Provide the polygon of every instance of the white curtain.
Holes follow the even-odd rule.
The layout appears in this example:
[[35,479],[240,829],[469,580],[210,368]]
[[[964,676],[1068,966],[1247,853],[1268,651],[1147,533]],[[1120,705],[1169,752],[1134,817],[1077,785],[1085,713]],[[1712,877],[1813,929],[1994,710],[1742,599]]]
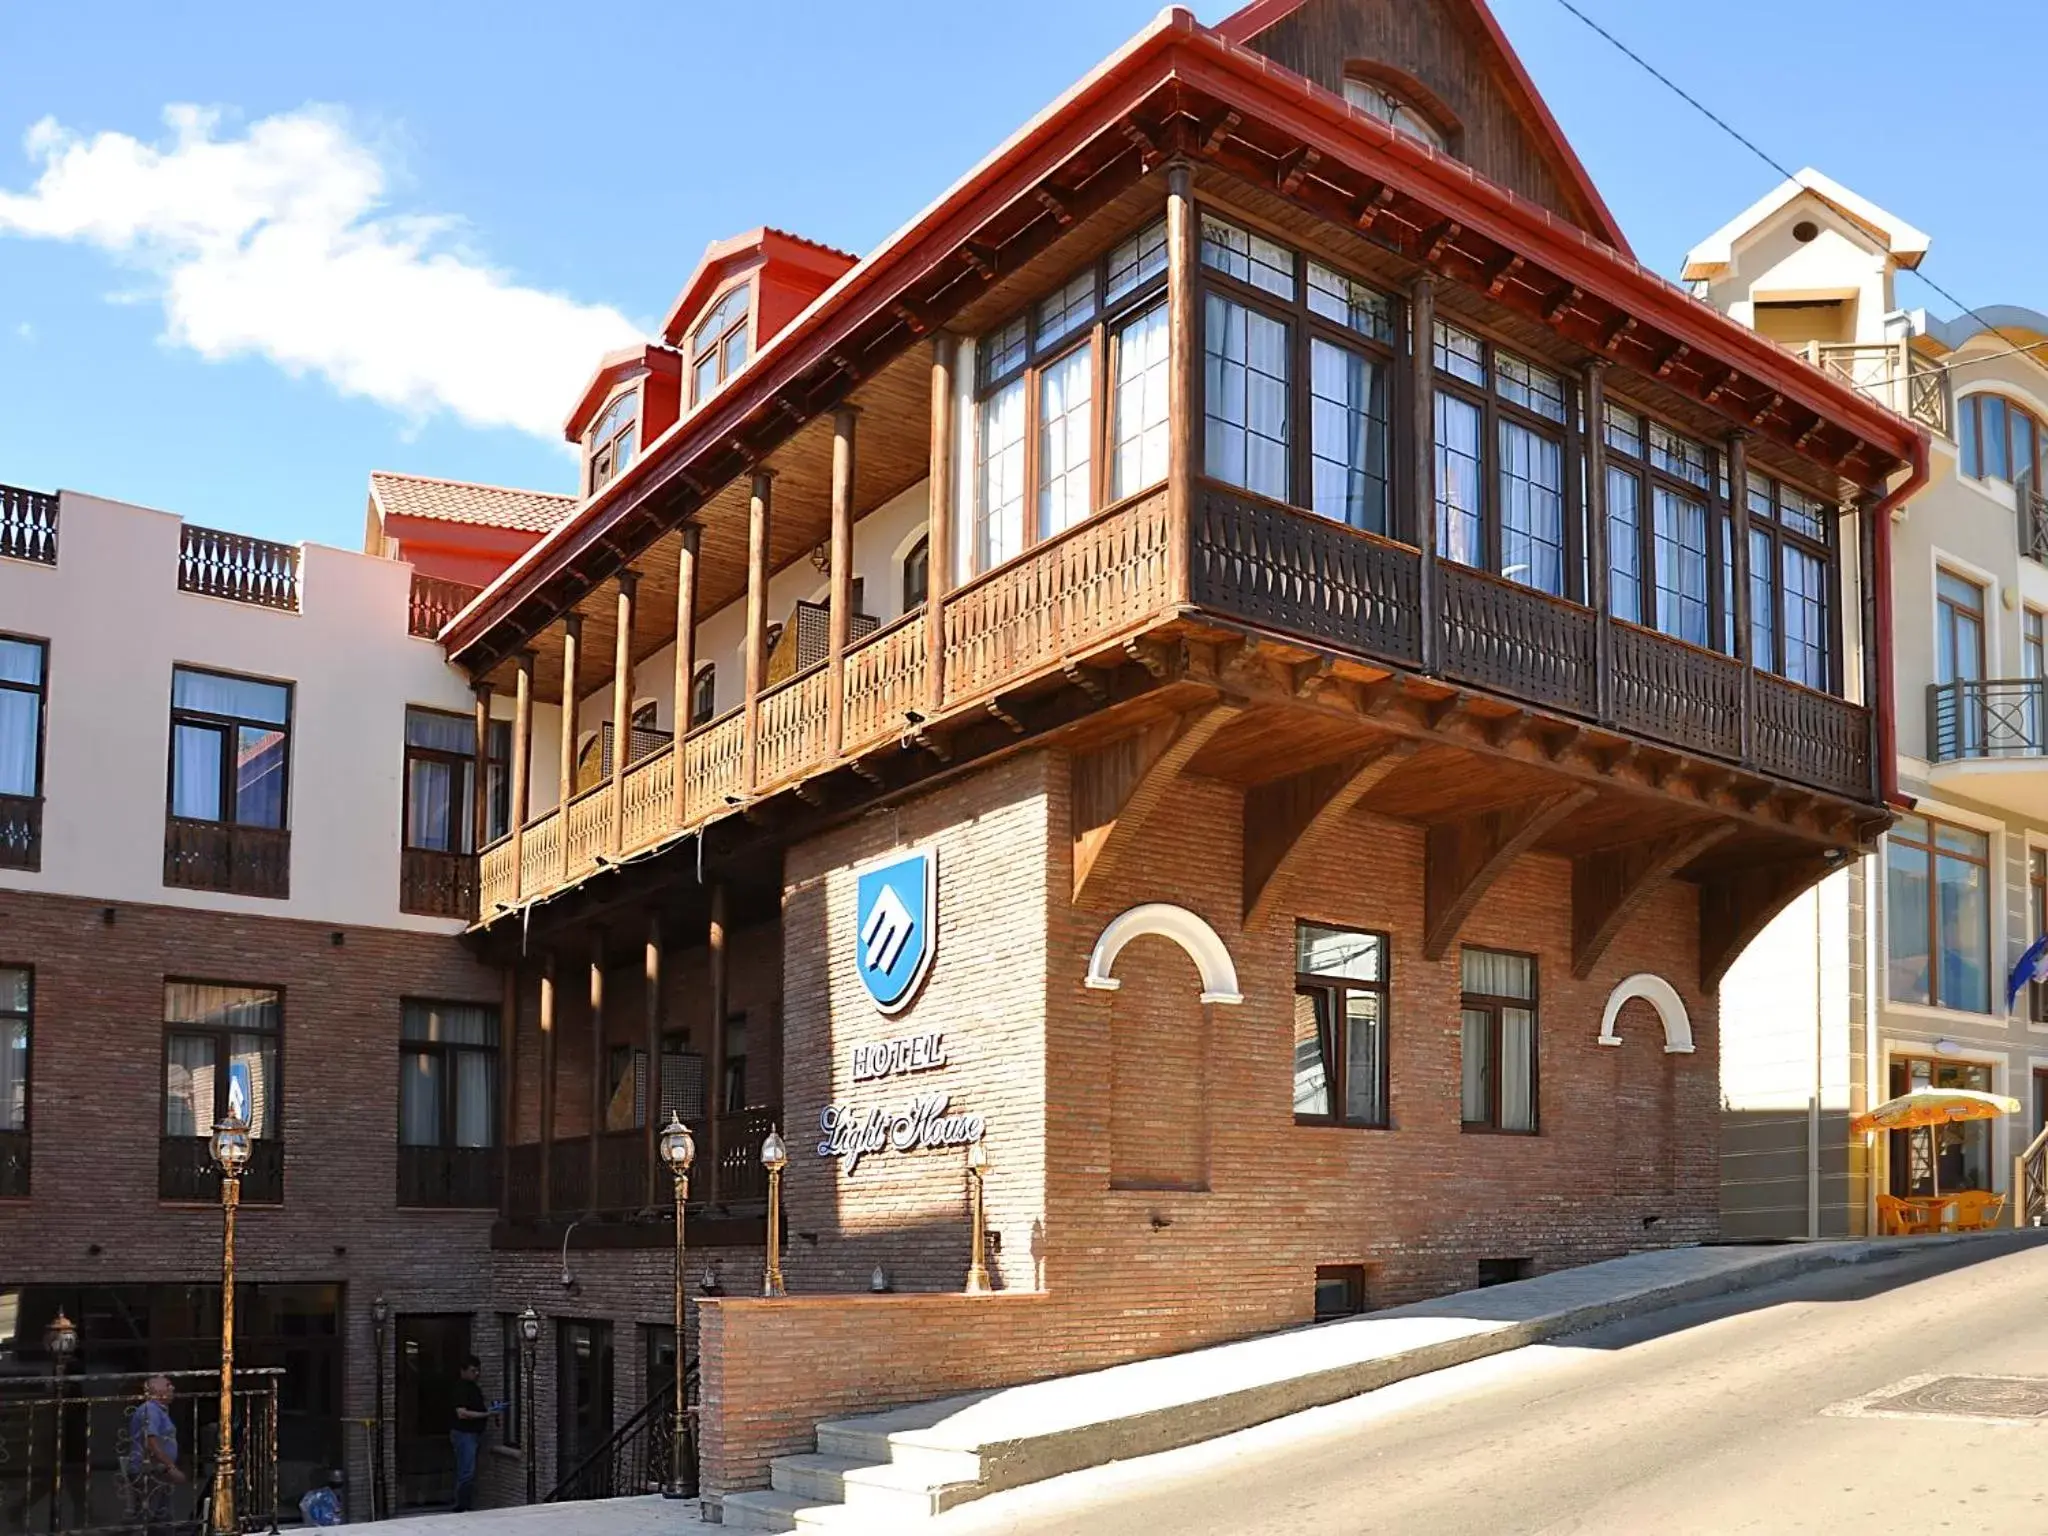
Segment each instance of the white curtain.
[[1491,1099],[1490,1078],[1492,1047],[1492,1017],[1484,1010],[1464,1010],[1461,1023],[1462,1117],[1466,1123],[1484,1124],[1491,1119]]
[[455,1121],[455,1145],[464,1148],[484,1148],[494,1145],[495,1057],[482,1051],[462,1050],[454,1053],[456,1102]]
[[41,705],[40,694],[0,688],[0,794],[30,796],[37,792],[37,758]]
[[173,1035],[167,1041],[164,1133],[168,1136],[188,1137],[209,1135],[215,1123],[215,1045],[212,1037]]
[[1535,1129],[1534,1063],[1535,1045],[1535,1017],[1529,1010],[1511,1008],[1503,1010],[1501,1020],[1501,1129],[1527,1131]]
[[452,836],[454,771],[451,765],[443,761],[415,759],[407,764],[407,829],[409,847],[426,850],[455,851],[456,845]]
[[1040,448],[1040,535],[1047,538],[1085,520],[1092,510],[1091,446],[1093,438],[1093,344],[1085,342],[1045,369],[1042,381]]
[[18,1131],[26,1128],[29,1045],[29,1027],[26,1020],[0,1020],[0,1131]]
[[401,1060],[400,1143],[406,1146],[437,1146],[441,1144],[441,1059],[432,1052],[407,1053]]
[[223,732],[215,727],[180,724],[173,730],[172,811],[175,816],[214,821],[220,820],[223,812],[221,801],[221,756],[224,745]]
[[1288,492],[1287,460],[1290,429],[1288,410],[1288,330],[1285,324],[1211,293],[1205,309],[1205,464],[1210,474],[1259,494],[1283,500]]
[[978,468],[975,570],[988,570],[1022,552],[1024,535],[1026,411],[1025,378],[1020,377],[981,403],[978,415]]
[[1126,324],[1118,332],[1116,354],[1116,451],[1112,496],[1122,498],[1166,478],[1167,465],[1170,358],[1166,307],[1162,302]]
[[1564,594],[1562,445],[1513,421],[1500,423],[1500,475],[1502,498],[1502,576],[1553,595]]
[[1485,562],[1482,514],[1481,409],[1462,398],[1438,391],[1435,401],[1435,455],[1438,552],[1442,557],[1468,566],[1481,567]]

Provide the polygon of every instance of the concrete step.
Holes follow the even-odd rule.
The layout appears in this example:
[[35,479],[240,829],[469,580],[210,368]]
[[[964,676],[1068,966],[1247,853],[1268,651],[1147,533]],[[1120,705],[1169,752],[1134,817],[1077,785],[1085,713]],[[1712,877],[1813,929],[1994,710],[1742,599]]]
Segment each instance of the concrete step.
[[797,1529],[797,1517],[800,1512],[817,1505],[819,1501],[779,1491],[750,1491],[725,1494],[720,1507],[723,1525],[732,1529],[768,1532],[790,1532]]
[[914,1436],[899,1435],[884,1428],[870,1427],[868,1419],[823,1422],[816,1426],[815,1442],[818,1453],[873,1465],[889,1465],[919,1476],[935,1486],[978,1482],[982,1472],[981,1457],[972,1450],[920,1444]]
[[963,1500],[974,1485],[970,1482],[935,1480],[927,1473],[912,1467],[820,1453],[779,1456],[771,1462],[772,1489],[796,1496],[841,1503],[855,1510],[905,1521],[925,1519]]

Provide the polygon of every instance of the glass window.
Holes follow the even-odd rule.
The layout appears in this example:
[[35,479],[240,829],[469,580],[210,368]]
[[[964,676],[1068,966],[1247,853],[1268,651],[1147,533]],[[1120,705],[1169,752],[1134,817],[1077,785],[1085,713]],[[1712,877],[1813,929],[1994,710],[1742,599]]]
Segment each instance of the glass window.
[[975,542],[977,569],[988,570],[1021,552],[1024,546],[1026,431],[1026,380],[1020,376],[981,402],[977,438],[977,484]]
[[1506,418],[1499,422],[1503,577],[1559,597],[1565,592],[1563,449],[1559,442]]
[[[1991,1122],[1981,1120],[1938,1127],[1888,1133],[1887,1162],[1890,1193],[1896,1196],[1926,1196],[1992,1188]],[[1889,1062],[1888,1091],[1891,1097],[1918,1090],[1961,1090],[1988,1093],[1994,1089],[1993,1069],[1987,1064],[1923,1058],[1894,1058]]]
[[518,1314],[500,1313],[498,1317],[500,1336],[500,1384],[507,1406],[499,1422],[501,1444],[517,1450],[523,1443],[526,1396],[524,1349]]
[[282,830],[286,824],[291,686],[179,667],[173,669],[170,795],[172,816]]
[[[1781,666],[1784,676],[1809,688],[1824,690],[1829,686],[1828,600],[1825,563],[1822,558],[1788,542],[1782,549],[1783,643]],[[1758,665],[1771,665],[1768,659],[1760,658]]]
[[1609,523],[1610,609],[1614,617],[1638,624],[1643,622],[1641,570],[1642,558],[1642,522],[1640,506],[1641,481],[1633,472],[1611,466],[1607,469],[1607,506]]
[[1294,253],[1283,246],[1206,213],[1200,219],[1200,253],[1203,264],[1282,299],[1293,300],[1296,290]]
[[1355,76],[1347,76],[1343,85],[1343,94],[1347,103],[1386,123],[1396,131],[1441,151],[1448,151],[1448,144],[1444,134],[1427,116],[1397,93],[1375,81]]
[[277,1045],[281,1023],[281,994],[274,989],[227,984],[175,981],[165,986],[165,1090],[163,1135],[175,1138],[208,1138],[231,1107],[230,1082],[236,1067],[246,1076],[250,1100],[246,1106],[250,1137],[260,1139],[278,1136],[281,1114]]
[[1643,457],[1643,421],[1641,417],[1609,402],[1605,407],[1604,416],[1605,442],[1610,449],[1635,458]]
[[1049,537],[1084,520],[1093,509],[1092,483],[1093,399],[1094,357],[1092,343],[1083,343],[1044,368],[1041,378],[1039,493],[1039,536]]
[[1091,270],[1081,274],[1037,306],[1036,345],[1046,347],[1060,341],[1091,320],[1095,312],[1096,293],[1095,273]]
[[[29,1129],[31,1051],[32,1047],[32,974],[23,967],[0,967],[0,1133],[26,1133]],[[16,1158],[0,1147],[0,1196],[20,1196],[28,1191],[9,1175]]]
[[1505,352],[1497,352],[1495,362],[1496,386],[1502,398],[1555,422],[1563,423],[1566,416],[1566,397],[1563,381],[1559,376]]
[[[42,641],[0,635],[0,796],[38,798],[42,791],[43,725],[44,718],[46,647]],[[7,828],[13,824],[12,818],[0,818],[0,866],[8,863]]]
[[1391,344],[1393,340],[1393,307],[1390,298],[1342,274],[1311,260],[1307,264],[1308,283],[1307,300],[1311,311],[1372,339]]
[[407,710],[404,770],[403,847],[456,854],[473,852],[471,797],[473,781],[475,727],[473,718],[410,706]]
[[1297,966],[1295,1006],[1294,1098],[1297,1121],[1379,1127],[1387,1125],[1386,1036],[1386,939],[1381,935],[1299,923],[1297,927]]
[[1166,478],[1169,434],[1170,351],[1166,304],[1159,302],[1121,325],[1114,333],[1115,380],[1114,451],[1111,495],[1119,500]]
[[1482,441],[1483,415],[1481,408],[1462,397],[1439,390],[1435,400],[1435,494],[1437,550],[1442,557],[1477,568],[1485,565]]
[[924,606],[929,596],[929,576],[930,544],[928,535],[919,539],[906,556],[903,565],[902,588],[902,611],[906,614]]
[[1709,643],[1708,578],[1705,504],[1657,484],[1653,489],[1653,547],[1656,582],[1655,627],[1664,633],[1705,648]]
[[1463,1120],[1467,1126],[1526,1133],[1537,1130],[1536,963],[1532,956],[1467,947],[1461,949],[1462,995],[1461,1023]]
[[1311,434],[1311,508],[1321,515],[1379,535],[1389,533],[1387,368],[1373,357],[1314,337],[1310,343],[1312,427]]
[[1704,489],[1711,484],[1708,454],[1704,446],[1652,421],[1648,429],[1649,459],[1652,465]]
[[1205,468],[1212,477],[1280,501],[1288,496],[1288,458],[1290,441],[1288,326],[1212,291],[1206,296],[1204,335]]
[[1983,1013],[1991,1012],[1989,835],[1920,816],[1903,816],[1886,836],[1889,991],[1892,1000]]
[[626,392],[613,401],[593,425],[588,434],[590,474],[589,490],[592,495],[628,467],[635,456],[639,424],[639,392],[635,390]]
[[1153,223],[1115,248],[1108,259],[1105,280],[1104,303],[1113,304],[1142,288],[1148,281],[1165,273],[1168,263],[1165,220]]
[[691,696],[690,725],[692,729],[707,724],[716,717],[716,663],[704,662],[697,667],[693,678]]
[[745,363],[749,351],[748,330],[751,305],[751,284],[741,284],[720,297],[692,332],[689,345],[693,404],[700,404]]
[[511,817],[511,785],[512,721],[495,720],[490,723],[487,739],[486,790],[486,840],[495,841],[509,834]]
[[1433,358],[1436,369],[1446,375],[1482,386],[1488,381],[1484,345],[1479,338],[1438,320],[1434,326]]
[[402,1146],[476,1149],[497,1146],[497,1059],[499,1044],[498,1010],[484,1005],[406,1001],[401,1012],[399,1140]]

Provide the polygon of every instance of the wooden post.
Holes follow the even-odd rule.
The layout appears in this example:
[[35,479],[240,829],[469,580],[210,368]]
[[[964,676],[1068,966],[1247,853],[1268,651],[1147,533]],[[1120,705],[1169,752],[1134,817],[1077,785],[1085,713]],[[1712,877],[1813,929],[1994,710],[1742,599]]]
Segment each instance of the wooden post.
[[624,780],[631,756],[631,727],[633,692],[632,632],[638,573],[629,569],[618,574],[617,619],[613,687],[609,849],[616,858],[624,849]]
[[771,499],[773,472],[762,468],[752,475],[749,516],[749,549],[746,617],[745,690],[743,732],[743,783],[750,795],[758,781],[759,697],[765,677],[766,665],[767,588],[769,578]]
[[1613,652],[1610,531],[1607,498],[1606,451],[1604,432],[1606,359],[1595,359],[1587,364],[1584,377],[1587,534],[1588,603],[1595,613],[1596,717],[1604,722],[1612,716],[1612,656]]
[[1746,443],[1746,432],[1731,432],[1726,445],[1730,491],[1730,530],[1731,604],[1733,624],[1733,655],[1742,667],[1740,697],[1740,760],[1747,765],[1754,761],[1755,659],[1752,642],[1752,607]]
[[[1881,672],[1877,653],[1876,620],[1876,528],[1873,515],[1881,500],[1876,494],[1866,493],[1857,502],[1857,539],[1859,603],[1859,646],[1862,664],[1862,695],[1869,722],[1870,790],[1872,801],[1881,800],[1886,770],[1879,758],[1883,737],[1880,727],[1880,711],[1890,703],[1878,697]],[[1838,636],[1845,627],[1838,616],[1833,627]],[[1925,747],[1931,757],[1935,743],[1930,738]],[[1838,639],[1834,646],[1839,653],[1842,645]]]
[[515,708],[511,745],[509,817],[513,839],[513,893],[516,900],[521,893],[523,884],[523,833],[529,814],[530,787],[529,783],[532,730],[532,689],[536,657],[529,648],[520,652],[517,661]]
[[697,598],[697,572],[701,533],[698,523],[686,523],[680,530],[674,688],[672,769],[673,775],[672,825],[679,830],[686,824],[684,757],[684,746],[691,724],[695,663],[695,622]]
[[857,407],[843,405],[834,414],[830,501],[830,587],[829,604],[827,762],[838,760],[844,739],[845,655],[850,639],[853,597],[853,541]]
[[658,1134],[662,1121],[659,1111],[662,1100],[662,1052],[665,1022],[662,980],[663,956],[663,923],[659,910],[650,912],[644,953],[643,988],[647,1067],[645,1112],[642,1118],[644,1164],[646,1176],[645,1203],[651,1208],[658,1206],[663,1184],[668,1177],[658,1157]]
[[935,716],[942,708],[945,685],[944,610],[955,562],[953,519],[956,498],[954,468],[954,412],[958,338],[943,331],[933,337],[931,373],[931,435],[928,486],[928,572],[925,629],[928,715]]
[[1196,304],[1197,232],[1191,170],[1186,161],[1176,160],[1167,167],[1167,224],[1169,364],[1168,395],[1169,421],[1167,496],[1169,603],[1184,606],[1191,603],[1192,526],[1197,435],[1195,413],[1199,397]]
[[1414,455],[1411,479],[1413,485],[1412,532],[1419,551],[1420,629],[1421,668],[1426,674],[1438,671],[1441,653],[1439,575],[1435,522],[1434,383],[1433,371],[1434,279],[1427,271],[1415,279],[1410,296],[1411,396]]
[[725,1068],[726,1017],[729,1005],[727,888],[722,881],[711,884],[707,950],[709,1003],[710,1011],[705,1141],[708,1157],[703,1183],[708,1203],[717,1203],[720,1197],[722,1087]]
[[500,1213],[508,1215],[512,1177],[512,1150],[517,1130],[517,1090],[520,969],[515,960],[503,972],[500,1015],[500,1091],[498,1144],[500,1149]]
[[540,980],[538,1023],[541,1040],[540,1126],[541,1156],[539,1211],[543,1219],[552,1213],[553,1176],[558,1065],[556,960],[550,953],[544,959]]
[[473,854],[480,854],[488,838],[488,802],[487,785],[493,688],[487,680],[474,684],[475,707],[474,746],[470,792],[472,825],[470,829]]
[[586,1211],[593,1214],[601,1208],[599,1183],[602,1170],[601,1153],[607,1095],[606,1071],[605,968],[606,963],[604,935],[600,932],[593,937],[589,967],[590,1057],[590,1136],[588,1148],[588,1180],[585,1205]]
[[572,612],[564,616],[564,643],[557,813],[558,821],[556,832],[561,864],[558,880],[566,885],[570,845],[567,822],[569,802],[574,793],[577,725],[577,676],[580,660],[582,616]]

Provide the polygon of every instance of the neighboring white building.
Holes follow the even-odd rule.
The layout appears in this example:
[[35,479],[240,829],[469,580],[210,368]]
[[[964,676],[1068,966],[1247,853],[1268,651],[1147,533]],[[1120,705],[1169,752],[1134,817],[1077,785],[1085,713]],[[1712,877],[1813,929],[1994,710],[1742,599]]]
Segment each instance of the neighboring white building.
[[[1888,834],[1884,855],[1837,874],[1779,916],[1724,982],[1724,1230],[1727,1235],[1836,1235],[1873,1230],[1882,1196],[1977,1187],[2009,1194],[2013,1157],[2048,1121],[2048,988],[2023,988],[2008,1010],[2007,976],[2043,926],[2042,889],[2048,870],[2048,563],[2048,353],[2048,315],[2005,305],[1946,322],[1899,306],[1893,280],[1925,255],[1929,237],[1814,171],[1803,170],[1690,252],[1684,274],[1709,303],[1862,387],[1931,430],[1931,482],[1894,515],[1891,565],[1899,786],[1916,805]],[[1990,1089],[2022,1100],[2022,1118],[1945,1130],[1934,1169],[1925,1132],[1871,1146],[1848,1130],[1849,1116],[1902,1090],[1929,1085]]]

